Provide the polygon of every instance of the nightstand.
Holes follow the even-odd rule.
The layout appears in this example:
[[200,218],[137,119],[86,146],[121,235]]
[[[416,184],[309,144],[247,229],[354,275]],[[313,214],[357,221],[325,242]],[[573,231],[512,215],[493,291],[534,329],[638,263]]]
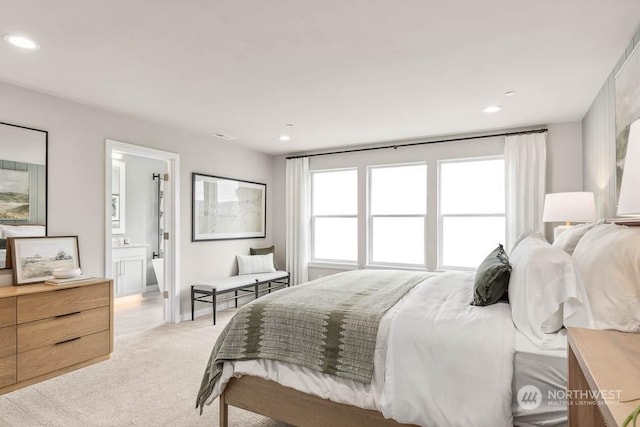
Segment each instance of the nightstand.
[[575,427],[620,426],[628,415],[640,404],[640,400],[629,400],[640,399],[640,334],[636,334],[577,328],[570,328],[568,332],[568,387],[569,409],[569,425]]

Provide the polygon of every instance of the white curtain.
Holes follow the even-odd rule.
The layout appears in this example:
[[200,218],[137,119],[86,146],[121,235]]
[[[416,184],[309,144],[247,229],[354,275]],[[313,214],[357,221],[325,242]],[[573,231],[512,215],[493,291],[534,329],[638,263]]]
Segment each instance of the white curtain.
[[290,284],[295,285],[308,281],[308,264],[310,256],[310,234],[311,196],[309,166],[309,159],[305,157],[286,160],[286,262],[287,270],[290,274]]
[[547,132],[542,133],[526,134],[507,136],[505,142],[506,194],[506,247],[509,252],[517,240],[523,233],[528,232],[544,231],[544,225],[542,219],[546,186],[546,146]]

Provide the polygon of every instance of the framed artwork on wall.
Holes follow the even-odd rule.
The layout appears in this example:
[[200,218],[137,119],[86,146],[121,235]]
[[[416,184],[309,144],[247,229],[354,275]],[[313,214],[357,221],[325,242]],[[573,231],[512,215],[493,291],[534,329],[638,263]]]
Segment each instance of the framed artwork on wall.
[[196,173],[192,173],[192,241],[226,240],[231,239],[262,238],[266,237],[266,184]]
[[45,281],[53,278],[53,270],[60,268],[67,269],[80,268],[80,262],[77,236],[65,236],[63,237],[22,237],[9,239],[11,258],[13,264],[14,284],[18,285]]
[[111,211],[111,217],[112,221],[119,221],[120,219],[120,196],[117,194],[112,194]]
[[616,205],[618,201],[624,166],[631,124],[640,118],[640,44],[638,44],[615,76],[615,95],[616,99],[615,112],[616,154]]
[[7,220],[21,220],[28,221],[30,218],[30,179],[28,171],[14,170],[4,169],[0,168],[0,219]]

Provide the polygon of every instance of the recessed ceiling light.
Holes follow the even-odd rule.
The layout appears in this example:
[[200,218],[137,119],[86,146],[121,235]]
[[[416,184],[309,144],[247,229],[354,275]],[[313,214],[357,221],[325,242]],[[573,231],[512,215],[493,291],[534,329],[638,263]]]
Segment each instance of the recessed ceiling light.
[[489,106],[485,108],[482,111],[486,113],[495,113],[501,110],[503,108],[499,106]]
[[513,96],[517,93],[514,91],[506,91],[504,95],[509,97],[512,96]]
[[39,44],[32,40],[23,36],[7,34],[2,37],[7,42],[13,45],[24,49],[35,50],[39,48]]
[[231,140],[235,139],[235,137],[221,132],[218,132],[214,134],[215,137],[220,138],[226,140]]
[[286,135],[281,135],[279,138],[280,141],[288,141],[292,138],[290,136]]

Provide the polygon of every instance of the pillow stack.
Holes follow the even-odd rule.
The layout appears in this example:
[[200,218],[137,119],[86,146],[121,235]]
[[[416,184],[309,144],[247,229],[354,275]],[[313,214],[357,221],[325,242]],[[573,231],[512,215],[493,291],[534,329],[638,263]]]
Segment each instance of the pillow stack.
[[264,248],[250,248],[250,255],[262,255],[273,254],[273,264],[275,269],[277,270],[277,266],[275,256],[275,247],[273,244],[272,246]]
[[264,273],[271,272],[275,272],[276,270],[273,265],[273,254],[268,254],[266,255],[249,255],[247,256],[237,255],[238,269],[238,275]]
[[640,332],[640,227],[628,227],[611,224],[603,224],[595,227],[584,235],[577,244],[573,256],[580,279],[584,284],[590,300],[596,329],[609,329],[627,332]]
[[514,325],[527,337],[540,348],[551,349],[564,347],[564,339],[556,334],[563,326],[591,327],[593,323],[587,294],[580,282],[570,255],[558,247],[551,245],[539,235],[533,234],[522,239],[514,248],[510,257],[512,268],[508,292]]
[[274,245],[266,248],[250,248],[250,256],[237,255],[238,271],[238,275],[249,274],[254,274],[274,272],[277,271],[277,268],[274,255],[275,249]]
[[580,239],[590,230],[596,226],[604,223],[604,220],[596,222],[577,225],[570,228],[561,233],[553,242],[553,246],[559,247],[570,255],[572,255]]

